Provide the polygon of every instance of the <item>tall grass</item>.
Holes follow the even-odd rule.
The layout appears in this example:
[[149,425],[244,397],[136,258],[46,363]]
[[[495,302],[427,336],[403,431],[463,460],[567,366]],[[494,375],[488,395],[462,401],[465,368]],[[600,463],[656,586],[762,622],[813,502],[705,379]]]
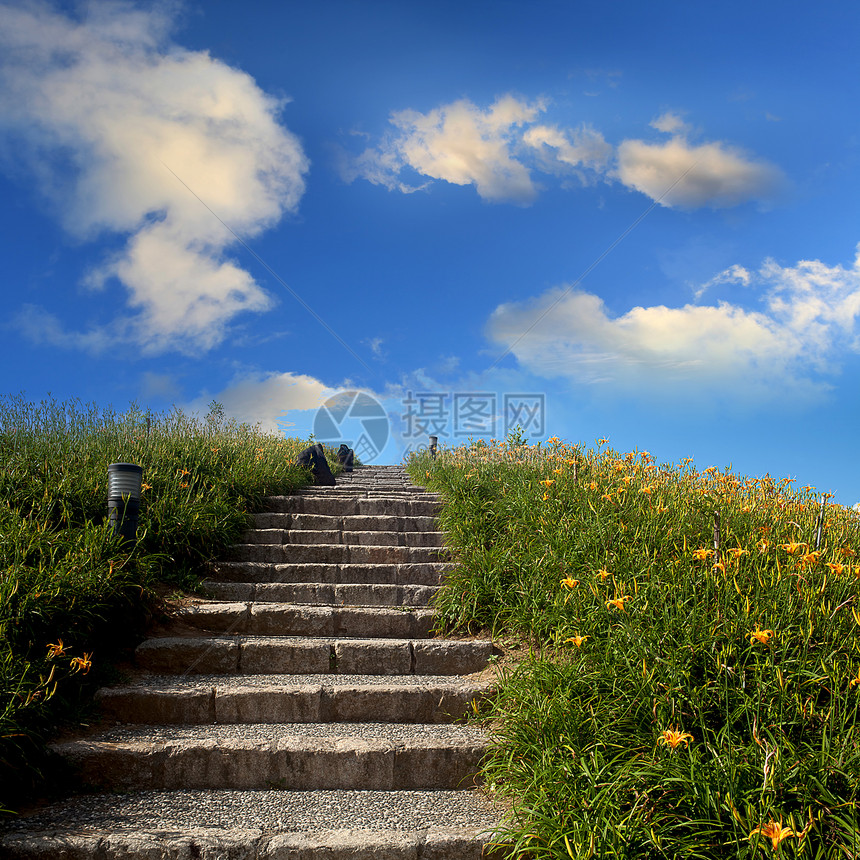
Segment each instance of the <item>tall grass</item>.
[[[108,676],[111,664],[141,628],[156,582],[193,589],[206,561],[237,540],[266,494],[286,493],[309,481],[309,472],[294,465],[295,456],[308,442],[264,434],[254,427],[225,420],[217,403],[203,420],[175,411],[158,415],[133,406],[123,414],[74,401],[62,403],[49,398],[35,405],[20,397],[0,398],[0,734],[0,809],[42,787],[45,742],[62,722],[87,702],[94,687]],[[112,462],[132,462],[143,466],[143,490],[137,543],[129,550],[113,537],[107,518],[107,466]]]
[[503,677],[500,693],[484,715],[496,739],[483,773],[488,786],[513,802],[504,836],[513,857],[744,858],[762,856],[860,858],[858,814],[860,666],[860,520],[854,512],[829,503],[822,507],[812,488],[792,490],[789,481],[739,478],[726,469],[695,470],[691,462],[657,465],[646,451],[621,454],[601,446],[587,450],[555,440],[545,448],[499,443],[442,451],[436,460],[417,454],[407,464],[413,477],[444,495],[443,526],[461,561],[436,603],[446,627],[521,633],[531,644],[531,656]]

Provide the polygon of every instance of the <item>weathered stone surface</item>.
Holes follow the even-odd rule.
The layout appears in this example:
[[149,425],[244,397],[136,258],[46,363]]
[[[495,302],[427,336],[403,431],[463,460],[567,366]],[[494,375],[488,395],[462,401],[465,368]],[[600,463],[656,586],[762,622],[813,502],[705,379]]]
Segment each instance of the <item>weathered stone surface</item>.
[[384,640],[351,640],[337,642],[334,646],[338,674],[396,675],[410,674],[412,670],[412,652],[409,642],[388,642]]
[[469,674],[483,669],[492,653],[492,643],[488,641],[467,641],[431,640],[417,640],[413,644],[416,674],[433,674],[446,675]]
[[181,637],[167,637],[146,640],[139,645],[135,652],[135,659],[138,665],[153,672],[180,674],[186,673],[213,674],[236,672],[238,668],[239,652],[238,637],[196,639]]
[[243,639],[240,644],[240,669],[243,674],[323,674],[331,671],[331,646],[327,641],[316,639],[306,640],[292,639],[288,641],[278,638],[261,638],[257,639]]
[[195,724],[215,722],[215,690],[210,687],[186,689],[127,686],[100,689],[94,696],[103,714],[108,718],[127,723],[153,724]]

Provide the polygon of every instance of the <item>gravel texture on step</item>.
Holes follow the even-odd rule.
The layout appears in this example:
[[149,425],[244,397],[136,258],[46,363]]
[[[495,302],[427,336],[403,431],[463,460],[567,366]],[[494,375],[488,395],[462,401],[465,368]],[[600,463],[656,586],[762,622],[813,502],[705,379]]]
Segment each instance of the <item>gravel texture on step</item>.
[[276,687],[285,688],[313,686],[336,687],[374,686],[378,685],[412,687],[472,687],[478,685],[461,676],[429,675],[418,676],[412,675],[337,675],[333,674],[311,675],[189,675],[184,676],[168,675],[143,675],[130,680],[124,687],[151,687],[181,689],[210,688],[228,689],[234,687]]
[[131,742],[166,743],[215,740],[220,743],[235,739],[255,743],[271,742],[287,738],[303,737],[324,738],[327,742],[342,738],[383,741],[396,745],[408,742],[461,742],[467,744],[481,743],[487,739],[482,730],[473,726],[445,724],[353,723],[302,723],[298,724],[238,724],[118,726],[88,737],[87,742],[108,743],[127,743]]
[[169,792],[147,791],[130,794],[105,794],[83,795],[57,804],[26,817],[0,824],[0,832],[38,831],[67,829],[143,831],[161,829],[180,831],[202,828],[258,828],[265,832],[315,832],[322,828],[415,831],[433,827],[459,827],[492,830],[500,818],[500,808],[480,792],[460,790],[416,791],[288,791],[182,790]]

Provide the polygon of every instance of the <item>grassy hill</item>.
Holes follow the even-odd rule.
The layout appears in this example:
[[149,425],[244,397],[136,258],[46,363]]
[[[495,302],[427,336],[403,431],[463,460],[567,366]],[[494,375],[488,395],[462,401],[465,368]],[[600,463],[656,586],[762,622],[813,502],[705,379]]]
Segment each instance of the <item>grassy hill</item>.
[[[23,802],[30,791],[43,790],[44,746],[62,724],[85,713],[95,688],[112,677],[114,661],[138,640],[148,613],[157,608],[156,590],[194,588],[204,563],[237,539],[266,495],[288,492],[309,482],[309,471],[293,465],[297,454],[308,442],[261,433],[257,428],[224,421],[217,403],[202,421],[176,411],[161,416],[133,408],[121,415],[92,406],[48,400],[36,405],[19,398],[0,399],[0,754],[0,809]],[[107,466],[112,462],[131,462],[143,466],[143,490],[137,542],[129,552],[113,535],[107,517]]]
[[859,857],[860,703],[860,517],[821,498],[810,487],[795,491],[787,480],[743,478],[712,467],[698,472],[690,462],[658,465],[647,452],[616,453],[600,444],[590,451],[555,440],[541,448],[511,442],[413,456],[408,465],[412,477],[444,496],[443,525],[462,562],[436,604],[447,627],[465,630],[485,628],[502,637],[520,636],[529,655],[503,677],[501,693],[480,713],[496,740],[483,774],[487,786],[513,804],[507,832],[517,856],[547,858],[623,857],[636,858]]

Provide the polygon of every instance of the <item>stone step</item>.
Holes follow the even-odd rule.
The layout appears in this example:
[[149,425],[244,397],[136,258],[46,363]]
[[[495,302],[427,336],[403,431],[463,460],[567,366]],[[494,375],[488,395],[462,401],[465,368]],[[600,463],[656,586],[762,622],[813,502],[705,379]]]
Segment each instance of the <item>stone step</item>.
[[263,544],[236,544],[228,548],[228,560],[251,561],[274,563],[331,563],[342,564],[353,563],[376,564],[417,563],[449,560],[449,552],[442,547],[376,546],[352,546],[341,544],[314,544],[271,545]]
[[130,685],[100,688],[95,697],[104,716],[116,722],[147,724],[284,723],[350,722],[447,723],[460,718],[471,710],[473,700],[480,700],[491,694],[491,682],[443,676],[295,675],[188,675],[179,677],[166,675],[147,676]]
[[267,512],[254,514],[255,526],[259,529],[279,528],[286,529],[352,531],[385,531],[408,532],[436,531],[438,527],[438,519],[432,516],[397,516],[391,515],[339,516],[329,516],[316,514],[288,513],[275,513]]
[[372,584],[413,585],[439,585],[446,572],[455,568],[454,562],[437,562],[382,564],[301,563],[297,564],[235,561],[215,561],[210,564],[210,579],[227,582],[304,583]]
[[332,516],[377,516],[381,515],[402,516],[437,516],[441,509],[441,501],[383,498],[353,498],[343,497],[335,498],[329,495],[310,496],[291,495],[266,498],[266,508],[273,513],[314,514]]
[[430,635],[435,619],[435,611],[420,607],[371,607],[317,606],[281,603],[221,603],[212,601],[193,604],[180,608],[172,616],[179,622],[200,629],[223,634],[291,635],[396,638],[425,638]]
[[470,674],[484,669],[493,651],[492,643],[485,640],[458,640],[356,639],[231,636],[202,638],[186,637],[165,637],[145,640],[134,652],[137,665],[151,672],[165,674],[285,674],[450,675]]
[[243,543],[248,544],[275,545],[306,545],[319,544],[359,546],[374,546],[439,547],[443,545],[443,533],[435,531],[408,532],[368,530],[343,531],[335,529],[305,529],[259,528],[246,531],[243,537]]
[[359,606],[428,606],[439,590],[438,586],[375,584],[280,583],[253,583],[204,581],[203,585],[209,597],[219,601],[279,602],[318,605]]
[[233,791],[216,789],[82,795],[50,806],[11,822],[9,831],[0,836],[0,857],[16,860],[205,860],[424,860],[488,860],[492,833],[502,812],[478,790],[392,791],[291,791],[279,790]]
[[127,790],[215,789],[253,789],[280,788],[290,790],[338,789],[397,790],[424,790],[472,787],[488,740],[479,730],[465,726],[437,725],[400,725],[387,723],[329,724],[229,726],[131,726],[112,729],[89,737],[51,745],[52,751],[71,764],[83,786]]

